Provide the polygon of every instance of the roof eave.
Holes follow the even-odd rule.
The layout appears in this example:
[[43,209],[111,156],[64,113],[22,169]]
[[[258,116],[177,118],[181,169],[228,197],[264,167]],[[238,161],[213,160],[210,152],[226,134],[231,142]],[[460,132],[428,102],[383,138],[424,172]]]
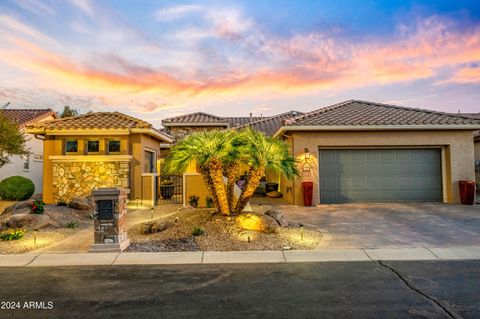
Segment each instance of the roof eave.
[[462,124],[458,125],[348,125],[310,126],[303,126],[299,125],[285,126],[281,126],[273,136],[277,137],[284,133],[288,131],[388,131],[411,130],[476,130],[480,129],[480,124]]

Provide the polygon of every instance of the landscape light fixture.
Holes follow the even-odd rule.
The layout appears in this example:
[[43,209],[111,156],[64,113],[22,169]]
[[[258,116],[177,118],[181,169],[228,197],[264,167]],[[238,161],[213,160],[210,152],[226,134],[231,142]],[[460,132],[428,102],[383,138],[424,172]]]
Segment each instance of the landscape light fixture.
[[154,210],[153,205],[150,210],[151,214],[151,220],[153,220],[154,214]]

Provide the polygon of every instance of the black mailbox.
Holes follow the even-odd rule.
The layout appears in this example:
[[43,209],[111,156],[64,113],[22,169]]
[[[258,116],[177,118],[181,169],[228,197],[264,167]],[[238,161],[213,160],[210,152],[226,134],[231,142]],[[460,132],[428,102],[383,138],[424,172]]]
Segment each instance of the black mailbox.
[[98,219],[113,219],[114,215],[114,201],[112,200],[98,200],[97,203],[97,207]]

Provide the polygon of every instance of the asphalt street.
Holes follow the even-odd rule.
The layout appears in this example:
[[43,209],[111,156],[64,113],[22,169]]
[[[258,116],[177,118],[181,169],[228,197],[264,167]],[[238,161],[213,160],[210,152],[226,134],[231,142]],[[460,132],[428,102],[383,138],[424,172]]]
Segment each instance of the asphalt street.
[[373,262],[337,262],[286,264],[247,264],[155,266],[106,266],[38,268],[0,268],[1,287],[0,294],[0,306],[14,309],[0,309],[0,318],[238,318],[480,318],[480,261],[426,261],[404,262]]

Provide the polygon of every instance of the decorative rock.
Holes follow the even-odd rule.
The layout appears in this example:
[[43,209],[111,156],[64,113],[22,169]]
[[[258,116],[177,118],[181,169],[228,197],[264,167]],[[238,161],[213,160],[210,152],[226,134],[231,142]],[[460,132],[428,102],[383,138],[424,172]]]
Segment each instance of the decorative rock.
[[79,198],[74,198],[69,204],[70,207],[75,209],[82,210],[92,210],[95,208],[94,207],[93,203],[86,198],[84,197],[77,197]]
[[242,214],[236,217],[236,223],[239,228],[247,230],[259,231],[260,232],[271,233],[275,232],[278,227],[277,221],[273,218],[267,215],[260,215],[252,213],[248,213],[246,214]]
[[265,212],[265,215],[269,216],[275,219],[278,224],[283,227],[288,227],[289,225],[289,223],[281,211],[277,210],[269,210]]
[[153,221],[145,224],[144,225],[142,231],[144,234],[148,234],[161,232],[173,226],[173,223],[169,221]]
[[36,229],[40,229],[51,225],[52,221],[49,216],[42,214],[31,214],[23,213],[21,214],[12,215],[6,222],[6,225],[11,228],[21,228]]
[[6,208],[3,213],[6,214],[12,212],[13,212],[14,215],[16,210],[17,211],[26,208],[30,208],[33,202],[32,198],[27,200],[18,202]]
[[266,193],[266,196],[270,198],[280,198],[284,195],[280,192],[276,191],[273,191]]

